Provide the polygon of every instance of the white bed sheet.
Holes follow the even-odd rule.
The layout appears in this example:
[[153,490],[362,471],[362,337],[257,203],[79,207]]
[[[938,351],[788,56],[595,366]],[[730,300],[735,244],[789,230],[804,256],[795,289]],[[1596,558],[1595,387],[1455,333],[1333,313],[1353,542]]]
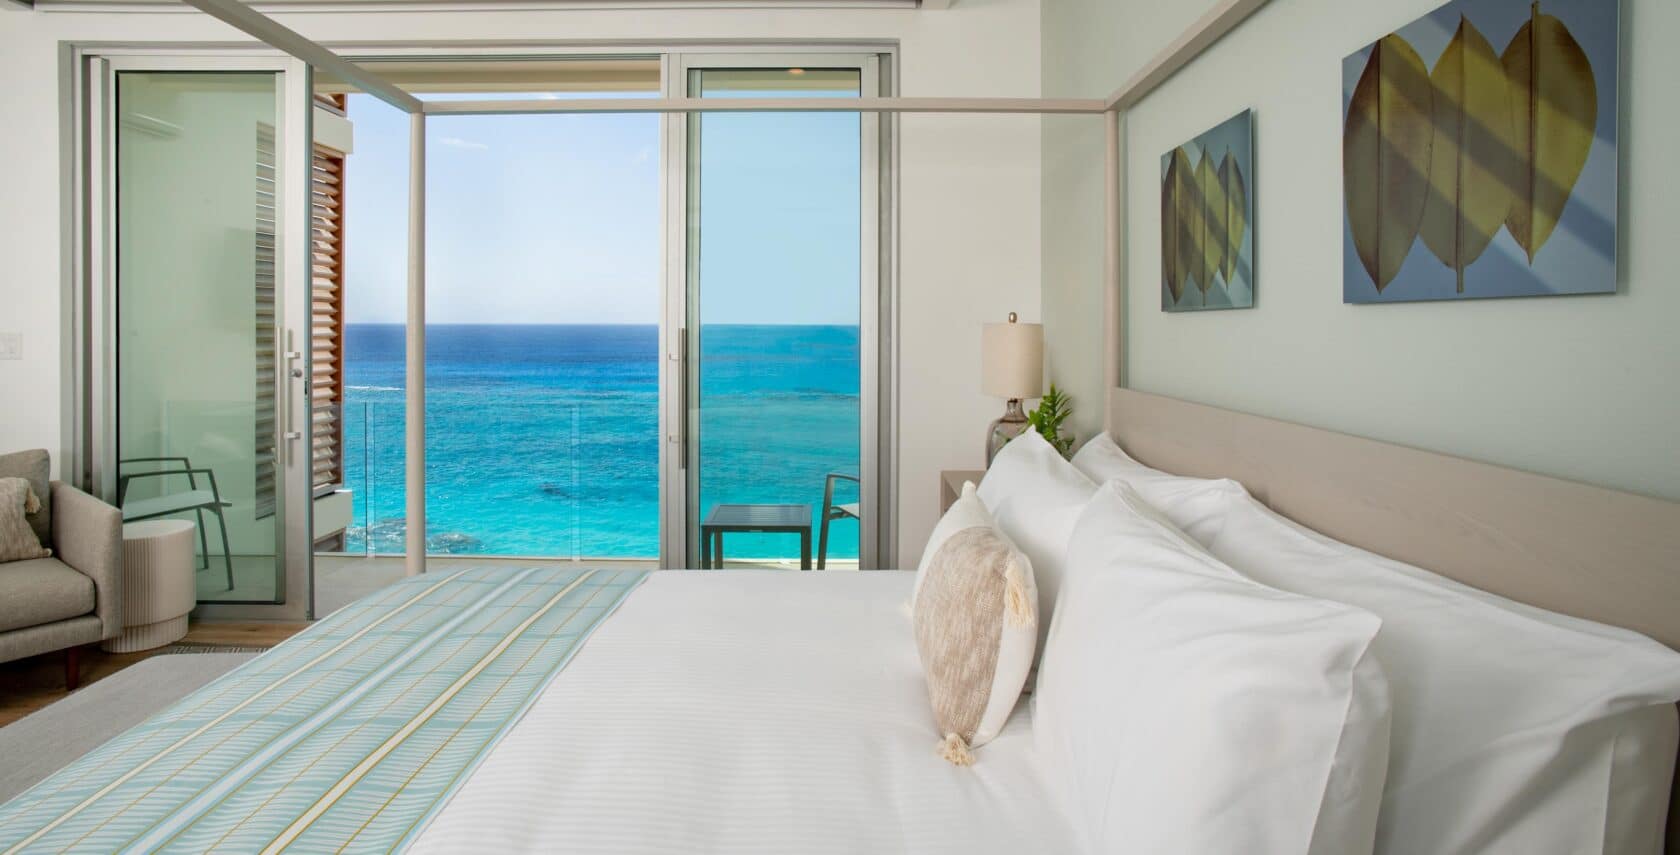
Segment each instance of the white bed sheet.
[[1075,837],[1060,804],[1049,795],[1030,736],[1030,702],[1023,699],[1000,737],[978,750],[976,766],[958,769],[936,756],[936,736],[905,605],[915,574],[904,572],[711,571],[654,573],[605,623],[415,841],[413,852],[554,851],[589,853],[729,852],[734,853],[1073,852]]

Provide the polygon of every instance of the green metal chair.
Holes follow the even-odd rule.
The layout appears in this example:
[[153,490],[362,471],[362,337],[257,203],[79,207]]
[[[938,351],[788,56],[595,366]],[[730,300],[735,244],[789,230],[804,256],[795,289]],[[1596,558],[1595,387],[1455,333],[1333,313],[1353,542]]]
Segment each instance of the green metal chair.
[[[209,569],[210,556],[205,527],[205,510],[213,513],[218,520],[226,569],[227,590],[233,590],[234,582],[228,534],[223,510],[232,504],[221,499],[214,472],[209,468],[193,467],[187,456],[131,458],[119,461],[119,470],[132,464],[171,465],[119,476],[117,502],[122,511],[124,523],[193,511],[196,516],[204,564],[201,569]],[[126,499],[129,486],[135,479],[166,478],[172,476],[186,476],[188,490],[130,502]],[[209,489],[199,489],[198,475],[206,476]]]
[[857,484],[861,483],[857,476],[839,473],[831,473],[826,476],[818,548],[817,569],[826,569],[826,555],[829,537],[829,526],[832,521],[847,519],[861,520],[859,502],[836,504],[834,498],[836,482],[842,480]]

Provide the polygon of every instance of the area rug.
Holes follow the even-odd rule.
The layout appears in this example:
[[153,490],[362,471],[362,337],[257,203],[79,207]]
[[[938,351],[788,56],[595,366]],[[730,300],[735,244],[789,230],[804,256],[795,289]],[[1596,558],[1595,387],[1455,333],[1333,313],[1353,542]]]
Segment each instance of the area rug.
[[176,642],[156,651],[154,655],[200,654],[227,653],[243,653],[256,654],[264,652],[270,648],[261,646],[247,646],[204,644],[189,642]]
[[[264,648],[212,647],[208,645],[171,645],[190,649],[168,649],[159,652],[203,654],[154,656],[89,685],[9,725],[0,728],[0,800],[4,802],[127,729],[251,659]],[[222,652],[231,650],[256,652]]]

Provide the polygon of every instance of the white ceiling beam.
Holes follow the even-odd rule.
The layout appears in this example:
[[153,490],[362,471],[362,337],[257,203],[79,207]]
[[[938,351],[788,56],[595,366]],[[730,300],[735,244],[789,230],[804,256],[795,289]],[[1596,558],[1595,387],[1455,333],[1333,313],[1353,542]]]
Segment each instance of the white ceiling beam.
[[1106,102],[1109,109],[1124,110],[1136,104],[1173,75],[1264,6],[1269,0],[1222,0],[1127,81],[1110,95]]
[[0,0],[0,9],[11,10],[18,10],[27,11],[33,9],[33,4],[32,0]]
[[346,60],[329,50],[236,0],[184,0],[190,5],[252,36],[309,64],[318,70],[326,72],[395,107],[411,114],[421,113],[424,107],[419,99],[371,72]]
[[949,9],[956,0],[921,0],[921,8],[925,10],[942,10]]
[[429,115],[478,115],[532,113],[665,113],[688,112],[819,112],[1022,114],[1102,114],[1106,108],[1103,101],[1094,99],[976,98],[683,98],[625,98],[617,99],[494,100],[476,101],[427,101],[423,110]]

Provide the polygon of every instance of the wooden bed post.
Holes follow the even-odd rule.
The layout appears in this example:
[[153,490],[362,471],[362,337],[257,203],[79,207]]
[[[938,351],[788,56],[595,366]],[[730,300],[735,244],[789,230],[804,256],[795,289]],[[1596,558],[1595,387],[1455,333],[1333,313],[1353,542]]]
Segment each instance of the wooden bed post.
[[409,214],[405,397],[406,418],[405,433],[406,466],[405,471],[405,573],[409,576],[420,575],[426,571],[425,396],[425,183],[426,164],[425,141],[426,121],[423,111],[410,113],[411,154]]
[[1105,374],[1106,388],[1112,389],[1125,384],[1125,353],[1124,340],[1126,304],[1123,269],[1124,257],[1124,172],[1121,160],[1122,140],[1121,113],[1117,110],[1109,110],[1103,114],[1106,137],[1104,180],[1104,284]]

